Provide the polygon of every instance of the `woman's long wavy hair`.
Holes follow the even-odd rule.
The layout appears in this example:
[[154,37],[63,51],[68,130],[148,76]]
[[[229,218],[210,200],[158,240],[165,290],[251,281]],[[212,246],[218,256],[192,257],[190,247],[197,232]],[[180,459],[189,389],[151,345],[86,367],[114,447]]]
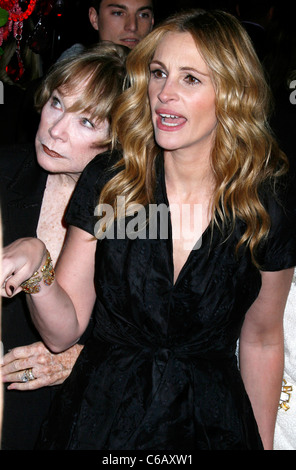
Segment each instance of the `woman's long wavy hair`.
[[252,257],[256,264],[255,252],[260,242],[268,233],[270,226],[270,219],[259,197],[261,184],[268,181],[273,186],[278,177],[287,171],[287,160],[284,154],[280,151],[268,125],[271,97],[261,66],[247,33],[236,19],[230,14],[220,11],[191,10],[171,17],[153,31],[129,54],[127,65],[130,87],[120,96],[113,119],[114,145],[121,145],[123,152],[123,158],[118,164],[121,169],[103,189],[100,201],[114,205],[117,196],[126,196],[126,208],[133,203],[145,205],[152,203],[155,184],[155,159],[160,150],[155,142],[147,91],[150,73],[149,66],[157,46],[165,34],[172,32],[189,32],[194,39],[198,48],[209,68],[216,94],[217,130],[211,156],[211,164],[216,183],[213,198],[212,208],[213,212],[212,221],[222,228],[226,225],[234,227],[237,217],[245,222],[245,231],[236,249],[242,245],[249,246]]

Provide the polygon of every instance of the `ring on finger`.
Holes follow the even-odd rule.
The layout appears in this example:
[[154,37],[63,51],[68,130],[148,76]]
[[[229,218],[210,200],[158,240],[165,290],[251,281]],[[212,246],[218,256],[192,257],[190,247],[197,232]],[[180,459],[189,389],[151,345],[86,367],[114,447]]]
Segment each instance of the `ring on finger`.
[[4,281],[1,287],[3,289],[5,289],[7,281],[13,276],[8,276]]
[[29,368],[24,371],[21,377],[21,381],[25,383],[26,382],[33,380],[35,380],[35,377],[33,373],[32,368]]

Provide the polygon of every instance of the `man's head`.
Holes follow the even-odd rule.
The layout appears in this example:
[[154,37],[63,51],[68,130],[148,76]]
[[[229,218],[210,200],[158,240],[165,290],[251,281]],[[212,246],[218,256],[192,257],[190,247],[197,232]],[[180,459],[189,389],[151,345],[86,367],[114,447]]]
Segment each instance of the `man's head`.
[[131,49],[135,47],[152,29],[154,23],[153,6],[153,0],[94,0],[93,5],[89,10],[89,19],[94,29],[98,31],[99,36],[101,40],[109,41],[126,46]]

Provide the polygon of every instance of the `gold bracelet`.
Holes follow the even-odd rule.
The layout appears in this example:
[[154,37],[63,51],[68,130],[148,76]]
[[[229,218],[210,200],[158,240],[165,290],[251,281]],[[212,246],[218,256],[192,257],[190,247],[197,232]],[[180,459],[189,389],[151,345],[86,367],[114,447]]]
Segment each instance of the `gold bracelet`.
[[50,286],[53,282],[55,278],[55,274],[50,255],[47,249],[46,252],[46,260],[44,264],[41,269],[41,273],[37,271],[27,280],[22,283],[21,286],[23,291],[28,294],[34,294],[40,292],[41,288],[40,283],[43,279],[44,285]]

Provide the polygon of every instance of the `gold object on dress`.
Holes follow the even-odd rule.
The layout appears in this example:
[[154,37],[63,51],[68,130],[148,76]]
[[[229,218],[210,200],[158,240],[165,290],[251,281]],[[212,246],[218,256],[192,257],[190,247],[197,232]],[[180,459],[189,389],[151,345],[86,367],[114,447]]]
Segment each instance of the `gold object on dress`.
[[23,291],[28,294],[34,294],[40,292],[41,288],[40,283],[43,279],[45,285],[49,286],[54,282],[55,274],[51,258],[47,249],[46,251],[46,259],[45,264],[41,267],[41,272],[37,271],[27,280],[22,283],[21,286]]
[[293,388],[291,385],[287,385],[287,383],[285,379],[283,379],[282,392],[281,398],[279,404],[278,409],[284,409],[282,410],[287,411],[291,408],[290,407],[288,403],[290,402],[291,394],[293,390]]

